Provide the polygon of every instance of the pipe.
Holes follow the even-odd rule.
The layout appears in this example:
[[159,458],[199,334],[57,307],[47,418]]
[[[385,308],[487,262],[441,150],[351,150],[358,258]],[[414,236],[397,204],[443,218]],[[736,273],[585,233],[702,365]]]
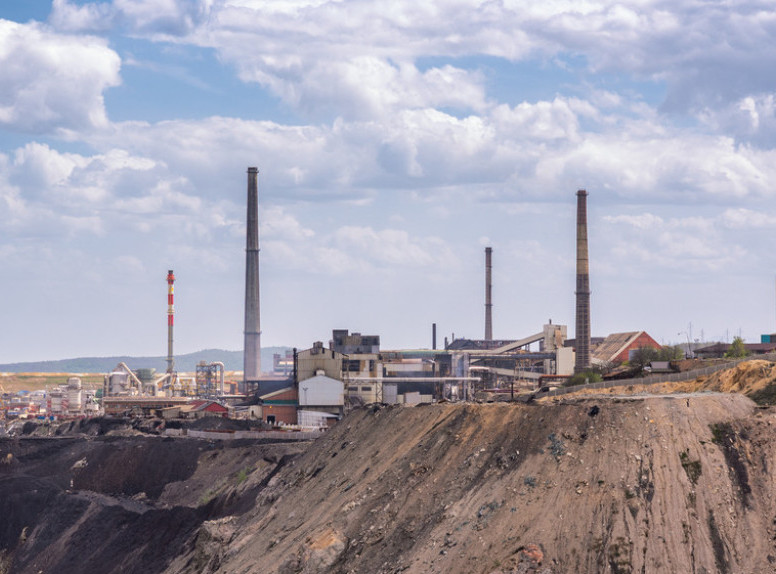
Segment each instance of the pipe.
[[140,380],[125,362],[121,362],[116,366],[125,370],[128,375],[140,392],[142,392],[143,383]]
[[589,266],[588,251],[587,222],[586,190],[580,188],[577,192],[577,258],[576,295],[576,324],[575,329],[576,345],[575,372],[583,372],[591,367],[590,343],[590,323],[591,317],[590,306]]
[[173,373],[174,369],[173,342],[174,309],[174,284],[175,278],[172,270],[168,270],[167,280],[168,288],[168,344],[167,367],[167,373],[169,374]]

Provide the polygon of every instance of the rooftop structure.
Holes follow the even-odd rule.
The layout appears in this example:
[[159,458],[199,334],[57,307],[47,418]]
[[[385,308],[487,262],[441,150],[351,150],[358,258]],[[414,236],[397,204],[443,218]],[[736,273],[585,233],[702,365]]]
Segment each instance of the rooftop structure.
[[336,329],[332,331],[332,339],[330,342],[330,349],[343,354],[358,354],[379,353],[380,343],[380,337],[373,335],[363,335],[356,333],[349,334],[348,329]]

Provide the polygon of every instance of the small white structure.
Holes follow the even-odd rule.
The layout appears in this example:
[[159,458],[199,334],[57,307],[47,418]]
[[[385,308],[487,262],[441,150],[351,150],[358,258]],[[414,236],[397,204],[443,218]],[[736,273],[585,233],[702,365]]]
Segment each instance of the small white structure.
[[338,417],[334,414],[322,411],[300,410],[298,413],[298,423],[301,428],[311,428],[318,429],[327,428],[330,421],[336,421]]

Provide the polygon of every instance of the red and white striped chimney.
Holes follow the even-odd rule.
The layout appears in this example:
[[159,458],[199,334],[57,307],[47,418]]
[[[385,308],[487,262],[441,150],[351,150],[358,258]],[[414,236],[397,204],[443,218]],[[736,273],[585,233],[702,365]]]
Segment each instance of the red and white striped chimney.
[[167,373],[173,373],[174,369],[173,342],[174,312],[174,284],[175,278],[172,270],[168,270],[167,280],[168,286],[168,345],[167,368]]

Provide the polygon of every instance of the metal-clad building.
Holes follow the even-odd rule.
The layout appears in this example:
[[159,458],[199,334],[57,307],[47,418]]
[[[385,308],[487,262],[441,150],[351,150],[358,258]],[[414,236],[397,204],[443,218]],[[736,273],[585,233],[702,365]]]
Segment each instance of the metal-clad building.
[[303,407],[313,407],[334,406],[339,407],[344,405],[344,387],[342,381],[324,375],[321,370],[320,374],[305,380],[299,382],[299,405]]

